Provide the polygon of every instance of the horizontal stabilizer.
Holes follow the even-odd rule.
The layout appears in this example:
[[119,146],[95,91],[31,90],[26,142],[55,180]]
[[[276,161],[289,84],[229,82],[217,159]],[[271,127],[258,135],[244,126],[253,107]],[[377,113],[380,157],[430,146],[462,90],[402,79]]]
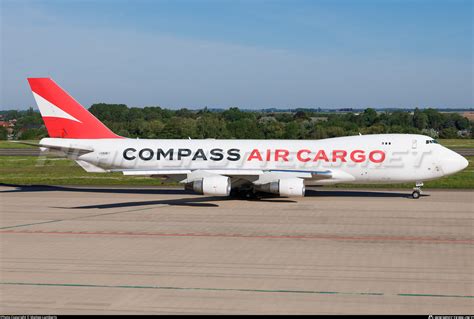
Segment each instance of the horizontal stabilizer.
[[42,140],[38,143],[19,141],[11,141],[9,142],[28,145],[38,147],[43,151],[57,151],[65,153],[67,155],[74,155],[78,156],[86,154],[94,151],[93,148],[80,145],[76,145],[65,143],[64,140],[50,139],[47,138]]
[[45,138],[40,140],[39,144],[34,146],[39,146],[42,150],[61,152],[65,154],[69,157],[77,157],[95,151],[92,147],[80,144],[74,141],[76,140],[66,139]]
[[29,142],[23,141],[9,141],[7,142],[18,144],[22,144],[31,146],[40,147],[42,146],[38,143]]

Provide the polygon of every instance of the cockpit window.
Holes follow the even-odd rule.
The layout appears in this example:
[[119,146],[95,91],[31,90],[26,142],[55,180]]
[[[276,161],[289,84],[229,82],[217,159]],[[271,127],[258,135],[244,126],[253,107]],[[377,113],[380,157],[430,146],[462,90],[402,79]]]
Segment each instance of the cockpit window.
[[434,140],[426,140],[426,144],[430,144],[434,143],[435,144],[439,144],[439,142],[438,141],[433,139]]

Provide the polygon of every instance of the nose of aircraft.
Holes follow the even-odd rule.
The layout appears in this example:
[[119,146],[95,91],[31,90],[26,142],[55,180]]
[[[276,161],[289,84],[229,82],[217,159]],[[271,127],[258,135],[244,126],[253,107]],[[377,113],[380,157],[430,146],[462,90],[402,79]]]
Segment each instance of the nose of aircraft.
[[464,169],[468,166],[469,162],[462,156],[455,152],[451,151],[450,153],[445,155],[441,160],[441,164],[444,174],[448,175],[456,173]]
[[461,160],[460,166],[461,166],[460,170],[462,170],[466,168],[467,166],[468,168],[469,163],[467,159],[460,155],[459,154],[460,158],[460,162]]

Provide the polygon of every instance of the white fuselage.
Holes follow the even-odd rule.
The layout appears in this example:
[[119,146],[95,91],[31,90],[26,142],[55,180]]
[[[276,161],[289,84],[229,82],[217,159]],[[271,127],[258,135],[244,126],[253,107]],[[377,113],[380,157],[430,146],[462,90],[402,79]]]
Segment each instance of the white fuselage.
[[434,142],[432,138],[423,135],[401,134],[379,134],[342,137],[317,140],[222,140],[206,139],[202,140],[148,139],[54,139],[48,138],[41,141],[50,145],[83,147],[93,149],[90,153],[78,156],[77,158],[107,171],[122,170],[174,170],[185,169],[194,170],[233,171],[258,170],[283,172],[314,171],[323,173],[327,171],[332,172],[332,179],[305,180],[305,185],[319,185],[341,183],[391,183],[427,181],[457,172],[467,167],[467,161],[460,155]]

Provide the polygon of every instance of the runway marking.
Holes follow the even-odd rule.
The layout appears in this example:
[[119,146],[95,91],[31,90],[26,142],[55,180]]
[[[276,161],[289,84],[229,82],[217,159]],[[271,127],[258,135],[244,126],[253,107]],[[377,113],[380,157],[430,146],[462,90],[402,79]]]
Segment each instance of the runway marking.
[[[98,217],[108,215],[120,214],[123,213],[139,211],[148,210],[156,208],[157,207],[153,207],[151,208],[145,208],[129,210],[122,211],[109,213],[105,213],[89,215],[76,217],[73,218],[61,219],[46,221],[34,223],[16,225],[10,226],[0,227],[0,231],[2,229],[8,229],[21,227],[32,226],[42,224],[52,223],[65,221],[76,220],[80,219]],[[168,205],[163,205],[166,206]]]
[[48,221],[34,223],[24,224],[9,226],[4,227],[0,227],[0,229],[9,229],[13,228],[22,227],[30,226],[42,224],[51,223],[63,221],[64,220],[52,220]]
[[35,283],[13,282],[0,282],[0,285],[32,286],[68,287],[102,288],[113,288],[136,289],[146,289],[169,290],[187,290],[210,291],[232,291],[245,292],[268,293],[296,293],[300,294],[345,295],[376,296],[387,296],[410,297],[426,297],[449,298],[474,298],[474,295],[458,295],[436,294],[422,294],[408,293],[388,294],[381,292],[350,292],[328,291],[295,290],[262,289],[230,288],[219,288],[187,287],[154,286],[134,285],[109,285],[87,284],[59,283]]
[[102,231],[97,231],[93,232],[87,231],[60,231],[24,230],[2,230],[0,233],[9,234],[43,234],[66,235],[91,235],[108,236],[155,237],[210,237],[233,238],[266,239],[297,239],[320,240],[364,241],[414,241],[432,243],[472,244],[474,244],[474,239],[453,239],[445,238],[423,237],[398,237],[394,236],[390,237],[374,236],[345,236],[323,235],[256,235],[234,234],[223,234],[219,233],[215,234],[209,233],[148,233],[128,232],[118,231],[114,232]]

